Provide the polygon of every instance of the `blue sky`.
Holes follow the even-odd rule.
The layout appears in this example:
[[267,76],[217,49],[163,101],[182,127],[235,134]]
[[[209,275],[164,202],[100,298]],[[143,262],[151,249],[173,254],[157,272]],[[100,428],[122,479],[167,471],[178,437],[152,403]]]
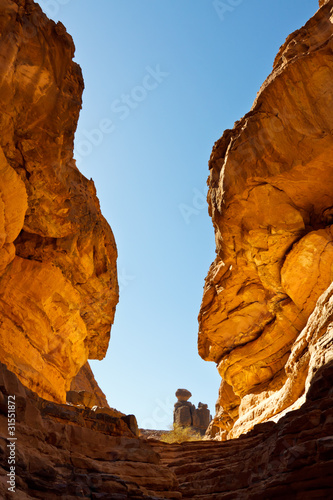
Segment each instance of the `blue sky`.
[[207,403],[213,414],[220,381],[214,363],[203,362],[197,353],[197,320],[205,276],[215,256],[214,235],[205,200],[209,156],[214,143],[224,131],[249,110],[262,83],[271,71],[275,55],[289,33],[301,27],[317,10],[318,0],[228,0],[216,2],[209,0],[39,0],[40,4],[49,17],[62,22],[73,37],[76,47],[76,60],[82,67],[85,83],[82,109],[75,141],[75,153],[81,173],[95,182],[103,213],[115,234],[119,254],[118,269],[121,290],[108,353],[105,360],[90,362],[97,380],[112,407],[137,416],[140,427],[166,429],[172,422],[172,410],[177,388],[183,387],[192,391],[191,401]]

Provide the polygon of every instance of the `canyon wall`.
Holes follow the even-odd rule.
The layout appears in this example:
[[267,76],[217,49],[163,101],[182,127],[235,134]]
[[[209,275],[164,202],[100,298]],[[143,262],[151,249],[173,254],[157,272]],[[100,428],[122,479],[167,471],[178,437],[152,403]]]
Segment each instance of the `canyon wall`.
[[304,402],[313,374],[333,357],[332,323],[333,232],[333,0],[321,2],[321,7],[305,26],[290,35],[276,56],[272,73],[263,84],[250,111],[215,143],[210,160],[208,203],[215,231],[216,257],[208,272],[199,318],[198,348],[202,358],[216,363],[222,379],[215,418],[209,429],[209,436],[224,440],[232,438],[250,430],[256,424],[281,417],[285,411],[299,407]]
[[44,398],[64,403],[72,380],[88,359],[103,359],[107,349],[118,297],[118,289],[116,265],[117,253],[115,241],[111,229],[101,214],[94,184],[79,172],[73,158],[73,142],[81,105],[84,85],[80,67],[73,62],[74,44],[63,25],[49,20],[32,0],[0,0],[0,149],[0,360],[17,375],[23,384]]
[[70,391],[77,391],[75,392],[84,391],[93,395],[95,401],[98,406],[106,408],[109,406],[105,395],[99,386],[95,379],[94,375],[90,366],[88,362],[79,370],[76,376],[72,379],[70,387]]
[[[0,362],[0,498],[6,500],[14,498],[21,500],[39,499],[55,500],[60,498],[70,500],[81,498],[98,500],[103,499],[125,500],[129,498],[147,500],[159,498],[181,499],[176,476],[161,463],[159,456],[150,445],[137,438],[131,429],[131,419],[127,416],[120,417],[82,407],[55,403],[44,400],[21,384],[15,374],[6,369],[5,365]],[[15,409],[16,420],[15,431],[16,441],[8,441],[8,400]],[[9,457],[15,457],[15,465],[10,474]],[[9,492],[10,480],[15,484],[13,493]]]
[[[104,357],[118,297],[115,242],[111,230],[101,214],[93,183],[79,174],[72,156],[74,132],[81,104],[83,81],[79,67],[73,63],[74,45],[62,24],[50,22],[32,0],[0,0],[0,101],[2,106],[0,144],[0,497],[6,499],[74,499],[226,499],[331,498],[333,489],[333,320],[332,247],[333,197],[331,169],[332,150],[332,38],[333,0],[321,2],[322,8],[302,30],[290,36],[278,55],[272,76],[265,82],[251,112],[215,145],[211,160],[209,203],[216,232],[217,256],[207,277],[200,317],[199,348],[203,358],[217,362],[222,378],[217,414],[209,432],[221,440],[248,433],[226,442],[202,441],[170,445],[139,438],[135,418],[107,407],[105,396],[98,388],[86,358]],[[90,408],[93,395],[98,405]],[[277,422],[267,421],[282,416]]]

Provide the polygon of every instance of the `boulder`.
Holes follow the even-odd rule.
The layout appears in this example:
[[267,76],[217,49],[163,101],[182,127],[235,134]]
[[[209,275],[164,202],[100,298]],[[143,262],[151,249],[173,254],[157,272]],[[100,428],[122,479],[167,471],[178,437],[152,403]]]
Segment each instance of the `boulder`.
[[179,402],[185,401],[189,401],[187,400],[192,396],[191,392],[185,389],[178,389],[176,392],[176,396]]

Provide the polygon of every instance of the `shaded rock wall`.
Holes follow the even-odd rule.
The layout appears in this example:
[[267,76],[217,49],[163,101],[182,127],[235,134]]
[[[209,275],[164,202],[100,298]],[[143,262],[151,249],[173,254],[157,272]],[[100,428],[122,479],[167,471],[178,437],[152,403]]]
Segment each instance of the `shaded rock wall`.
[[325,500],[333,496],[333,477],[332,473],[333,461],[333,363],[331,362],[319,369],[308,391],[307,400],[300,409],[290,412],[276,423],[268,422],[256,426],[251,432],[238,438],[222,442],[210,441],[192,442],[170,445],[158,441],[153,444],[154,448],[162,457],[162,461],[177,477],[182,498],[212,500],[245,500],[318,499]]
[[261,88],[250,112],[237,122],[232,130],[227,130],[214,146],[209,164],[210,169],[208,198],[209,210],[214,225],[217,255],[207,275],[199,319],[198,350],[203,359],[216,362],[222,378],[216,416],[210,430],[210,436],[216,435],[221,439],[235,437],[289,408],[306,392],[314,365],[331,356],[326,353],[332,348],[331,342],[319,339],[332,336],[328,329],[315,334],[316,324],[308,318],[317,306],[317,314],[331,303],[328,296],[318,300],[331,284],[333,276],[333,162],[333,0],[328,0],[305,26],[288,37],[275,59],[273,71]]
[[[117,418],[104,413],[96,413],[88,409],[80,409],[70,405],[59,404],[43,400],[20,383],[16,376],[0,363],[0,497],[5,500],[16,497],[20,500],[36,499],[51,500],[61,498],[68,500],[79,498],[120,500],[128,498],[144,499],[169,498],[174,499],[181,498],[178,488],[178,483],[173,473],[160,463],[160,457],[150,446],[134,436],[130,429],[127,417]],[[14,454],[15,458],[15,494],[8,491],[8,481],[10,451],[8,447],[8,396],[15,396],[16,422]]]
[[58,404],[43,400],[20,383],[16,376],[0,363],[0,497],[7,500],[14,497],[8,490],[9,457],[8,438],[8,396],[15,396],[16,423],[15,434],[15,495],[19,500],[65,498],[69,500],[77,498],[125,500],[127,498],[152,500],[157,498],[226,499],[325,499],[331,498],[333,490],[333,388],[333,361],[318,369],[307,392],[307,399],[300,409],[290,412],[276,423],[272,422],[257,425],[250,433],[226,442],[202,441],[170,445],[159,441],[145,441],[134,437],[126,417],[119,418],[69,405]]
[[0,0],[0,153],[0,358],[27,386],[49,400],[64,401],[72,379],[88,359],[102,359],[106,352],[118,297],[116,265],[117,251],[112,231],[101,213],[94,185],[77,170],[73,156],[73,143],[84,87],[80,67],[73,62],[74,44],[63,25],[49,20],[32,0]]

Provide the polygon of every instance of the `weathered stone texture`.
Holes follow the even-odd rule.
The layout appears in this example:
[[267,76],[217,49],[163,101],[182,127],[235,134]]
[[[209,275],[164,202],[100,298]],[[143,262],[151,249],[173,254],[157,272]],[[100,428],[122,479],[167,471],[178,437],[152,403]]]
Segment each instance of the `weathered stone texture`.
[[191,392],[185,389],[178,389],[175,394],[179,402],[180,401],[188,401],[188,399],[192,396]]
[[331,361],[318,370],[309,388],[306,401],[300,409],[288,413],[276,423],[268,422],[255,426],[252,431],[235,439],[223,442],[209,441],[190,442],[170,445],[160,442],[151,442],[154,448],[162,456],[162,463],[174,472],[179,482],[179,490],[184,498],[202,500],[244,500],[319,499],[324,500],[332,498],[333,492],[333,389],[333,365]]
[[7,491],[8,455],[8,395],[15,395],[16,417],[16,497],[20,500],[63,498],[67,500],[78,498],[123,500],[127,498],[152,500],[157,498],[226,499],[232,500],[296,498],[331,499],[333,489],[332,462],[333,453],[333,359],[317,370],[310,384],[306,400],[299,410],[290,412],[276,423],[272,422],[257,425],[250,433],[226,442],[202,441],[171,445],[157,441],[146,442],[136,438],[130,430],[131,418],[119,418],[85,409],[45,401],[21,384],[15,375],[0,363],[0,497],[8,500],[14,496]]
[[66,393],[73,378],[88,359],[102,359],[106,352],[118,297],[116,265],[117,251],[112,231],[101,214],[93,182],[88,180],[77,170],[73,156],[73,141],[81,104],[83,81],[79,66],[73,62],[74,44],[61,23],[56,24],[47,18],[32,0],[0,0],[0,189],[0,359],[29,387],[45,398],[64,402]]
[[[219,408],[210,433],[224,439],[237,436],[253,427],[258,422],[265,421],[290,407],[304,392],[313,354],[306,345],[302,362],[292,367],[290,361],[299,342],[298,338],[321,296],[329,286],[333,277],[333,162],[333,1],[330,0],[299,30],[289,36],[276,57],[272,73],[263,84],[251,110],[216,142],[210,160],[208,203],[215,230],[217,256],[208,273],[199,318],[198,352],[206,360],[216,362],[222,379],[218,402]],[[322,347],[318,339],[318,349],[323,357],[328,344]]]
[[109,407],[106,397],[96,381],[94,375],[88,362],[80,369],[80,370],[72,381],[71,383],[70,390],[78,392],[85,391],[90,393],[94,395],[95,401],[95,405],[102,407]]
[[[70,500],[78,498],[123,500],[127,498],[152,500],[158,498],[180,499],[181,495],[178,491],[178,483],[173,473],[160,463],[160,457],[149,445],[138,439],[132,431],[134,423],[132,416],[116,417],[86,409],[82,409],[69,405],[59,404],[43,400],[20,383],[16,376],[0,363],[0,498],[8,500],[15,497],[19,500],[36,499],[51,500],[60,498]],[[9,395],[15,396],[16,417],[15,470],[15,495],[8,492],[7,476],[9,469],[8,459],[9,455],[8,442],[7,400]]]
[[175,424],[184,427],[191,427],[195,431],[204,434],[206,431],[211,421],[211,415],[207,405],[200,402],[197,409],[188,399],[192,396],[191,392],[185,389],[178,389],[176,392],[177,401],[174,406],[173,420]]
[[[332,499],[333,483],[333,339],[332,228],[333,217],[332,134],[332,38],[333,0],[322,2],[322,9],[304,28],[289,37],[277,56],[273,73],[261,90],[251,112],[216,144],[211,159],[209,203],[216,231],[217,257],[208,274],[200,317],[199,351],[206,358],[217,362],[223,380],[220,388],[218,413],[209,432],[223,438],[241,437],[224,442],[204,441],[174,445],[139,440],[135,417],[104,407],[105,396],[97,390],[86,358],[104,356],[118,294],[115,263],[116,249],[111,231],[102,217],[92,182],[81,176],[72,160],[73,136],[80,107],[83,84],[80,70],[72,61],[74,46],[62,25],[51,23],[31,0],[0,0],[0,276],[0,355],[12,371],[0,363],[0,497],[8,500],[13,497],[8,491],[8,396],[15,396],[16,430],[16,497],[20,500],[37,499],[181,499],[236,500],[286,498]],[[181,390],[176,408],[194,426],[208,418],[206,404],[193,411],[189,392]],[[61,404],[38,397],[63,401],[73,377],[83,365],[68,394],[69,404]]]

